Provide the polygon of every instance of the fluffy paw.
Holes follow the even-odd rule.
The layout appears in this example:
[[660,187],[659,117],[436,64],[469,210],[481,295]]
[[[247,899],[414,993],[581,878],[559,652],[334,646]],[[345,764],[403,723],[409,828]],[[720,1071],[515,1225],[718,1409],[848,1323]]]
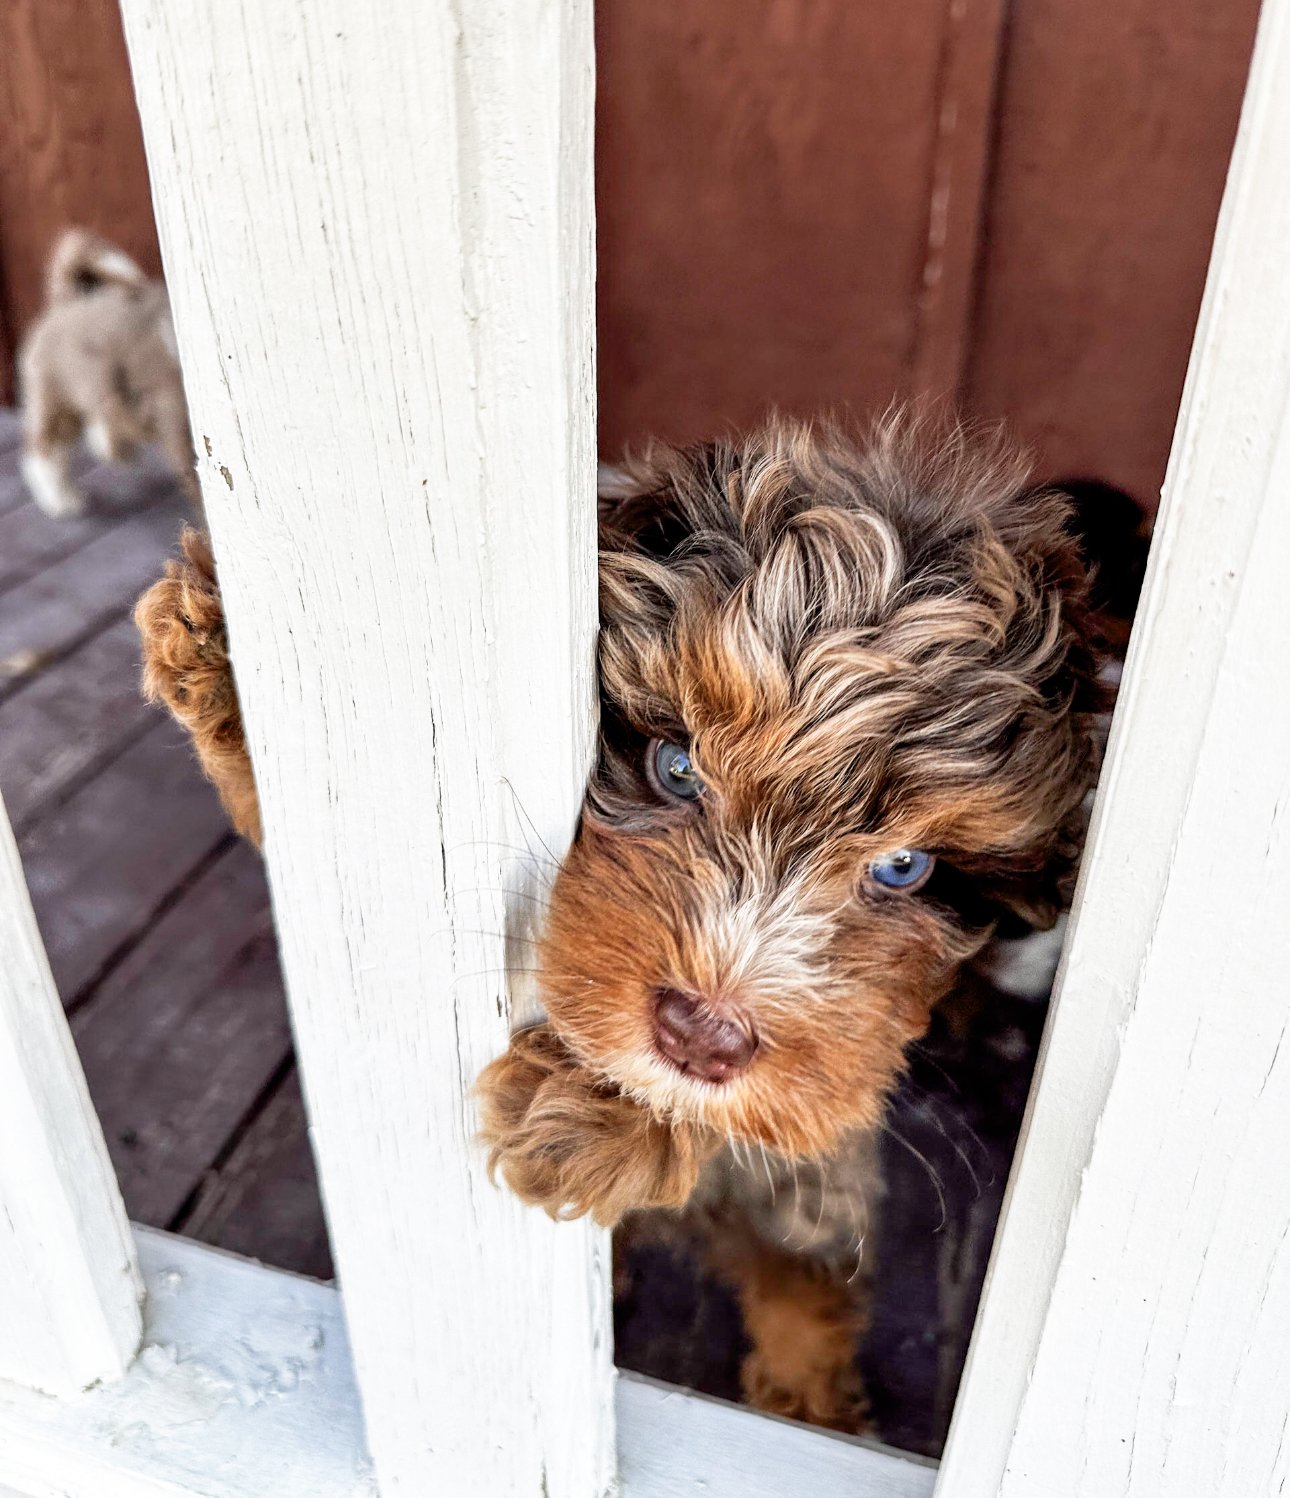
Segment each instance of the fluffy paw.
[[868,1401],[856,1364],[857,1345],[866,1322],[863,1306],[856,1298],[859,1287],[841,1279],[823,1265],[766,1247],[742,1235],[715,1253],[713,1266],[735,1286],[752,1348],[741,1367],[741,1383],[747,1403],[763,1411],[855,1434],[865,1433],[872,1427]]
[[489,1147],[489,1173],[501,1173],[509,1187],[525,1201],[544,1207],[552,1217],[570,1218],[588,1214],[607,1227],[637,1207],[682,1207],[694,1188],[701,1165],[716,1148],[716,1139],[689,1126],[662,1122],[584,1068],[548,1024],[514,1034],[507,1052],[483,1071],[478,1084],[483,1106],[483,1138]]
[[139,599],[134,616],[143,641],[143,690],[151,700],[162,702],[191,735],[202,765],[214,783],[237,829],[258,844],[260,837],[259,813],[229,655],[223,608],[208,537],[188,527],[181,537],[184,560],[167,562],[166,574]]
[[754,1351],[746,1357],[741,1369],[741,1385],[748,1404],[761,1411],[855,1435],[871,1434],[875,1428],[869,1403],[859,1373],[853,1368],[817,1368],[809,1371],[795,1370],[791,1380],[782,1380],[779,1369],[762,1352]]
[[208,538],[188,527],[180,538],[185,560],[167,562],[165,575],[139,599],[134,616],[144,643],[144,691],[153,700],[162,701],[178,719],[194,729],[208,723],[226,731],[230,717],[237,717],[223,609]]

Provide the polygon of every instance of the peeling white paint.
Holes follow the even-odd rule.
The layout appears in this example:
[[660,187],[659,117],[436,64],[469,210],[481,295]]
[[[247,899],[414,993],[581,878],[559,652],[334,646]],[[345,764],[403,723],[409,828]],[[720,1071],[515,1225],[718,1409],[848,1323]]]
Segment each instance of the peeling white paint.
[[59,1400],[0,1385],[0,1477],[29,1498],[315,1498],[376,1498],[377,1489],[368,1458],[339,1295],[332,1288],[150,1230],[138,1230],[139,1255],[148,1292],[144,1347],[123,1379]]

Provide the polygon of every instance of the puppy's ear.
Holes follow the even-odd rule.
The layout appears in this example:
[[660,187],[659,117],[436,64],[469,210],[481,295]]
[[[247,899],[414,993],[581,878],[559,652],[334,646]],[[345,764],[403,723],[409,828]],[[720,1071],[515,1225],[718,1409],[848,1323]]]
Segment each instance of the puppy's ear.
[[[1040,869],[999,881],[990,893],[1014,923],[1046,930],[1070,903],[1087,829],[1088,800],[1100,766],[1123,658],[1143,580],[1149,544],[1149,520],[1142,506],[1124,491],[1096,480],[1074,479],[1023,491],[1009,540],[1040,581],[1039,597],[1058,609],[1061,625],[1038,684],[1049,704],[1065,703],[1071,752],[1053,758],[1051,792],[1053,803],[1068,807]],[[1053,528],[1054,515],[1061,514],[1060,528]]]
[[143,271],[127,254],[92,232],[82,229],[70,229],[63,234],[54,246],[46,272],[47,301],[53,305],[91,294],[107,284],[135,289],[147,284]]
[[661,464],[646,460],[618,465],[601,464],[598,471],[599,522],[601,550],[630,552],[666,562],[694,533],[698,519],[683,490],[677,489],[672,471],[676,456],[669,451]]
[[1089,600],[1099,637],[1113,655],[1123,655],[1143,584],[1149,551],[1151,523],[1145,508],[1124,490],[1097,479],[1070,478],[1052,486],[1068,499],[1072,508],[1071,523],[1083,557],[1091,573]]

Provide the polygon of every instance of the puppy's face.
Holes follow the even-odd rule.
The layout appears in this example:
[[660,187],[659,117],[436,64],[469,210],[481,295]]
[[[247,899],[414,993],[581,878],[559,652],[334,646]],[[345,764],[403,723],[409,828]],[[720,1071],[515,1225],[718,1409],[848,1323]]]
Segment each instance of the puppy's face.
[[638,471],[602,514],[602,743],[577,839],[556,880],[542,958],[549,1017],[583,1060],[653,1109],[791,1154],[827,1151],[847,1129],[876,1123],[908,1043],[1006,908],[1041,919],[1070,855],[1071,820],[1093,776],[1094,754],[1082,687],[1091,674],[1082,601],[1083,574],[1059,499],[1022,491],[1020,473],[995,450],[974,458],[953,433],[921,456],[916,432],[881,429],[863,450],[832,434],[777,425],[740,445],[668,454]]

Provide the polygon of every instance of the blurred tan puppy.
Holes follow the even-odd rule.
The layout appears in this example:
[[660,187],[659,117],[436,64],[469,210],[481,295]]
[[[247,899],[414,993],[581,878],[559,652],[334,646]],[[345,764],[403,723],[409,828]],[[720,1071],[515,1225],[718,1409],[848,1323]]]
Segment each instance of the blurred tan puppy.
[[127,461],[143,443],[156,443],[169,462],[195,507],[201,509],[193,451],[169,302],[163,283],[148,279],[129,256],[88,231],[72,228],[60,238],[51,255],[46,277],[46,308],[28,336],[18,359],[24,411],[24,478],[35,501],[51,517],[82,515],[86,499],[71,475],[70,458],[82,433],[93,453],[107,461]]

